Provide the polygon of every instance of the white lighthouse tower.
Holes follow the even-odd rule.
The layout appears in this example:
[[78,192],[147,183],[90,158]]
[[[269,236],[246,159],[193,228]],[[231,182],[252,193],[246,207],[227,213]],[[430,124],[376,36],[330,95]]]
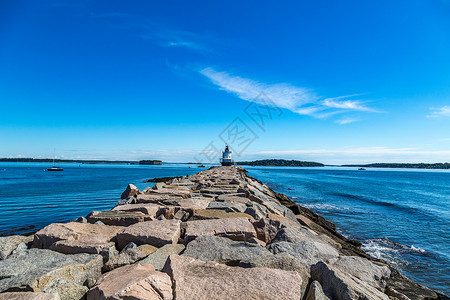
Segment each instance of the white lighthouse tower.
[[224,166],[232,166],[233,164],[233,160],[232,162],[231,155],[232,151],[230,151],[228,145],[227,145],[225,149],[226,150],[222,152],[222,157],[220,161],[223,167]]

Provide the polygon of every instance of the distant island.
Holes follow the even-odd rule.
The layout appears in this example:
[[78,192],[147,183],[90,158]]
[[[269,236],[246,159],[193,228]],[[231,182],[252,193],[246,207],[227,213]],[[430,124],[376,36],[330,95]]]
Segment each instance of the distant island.
[[[157,160],[152,160],[130,161],[126,161],[116,160],[112,161],[108,160],[81,160],[59,159],[55,159],[54,162],[57,163],[68,163],[91,164],[129,164],[152,165],[161,165],[163,161]],[[0,162],[21,162],[48,163],[52,163],[54,159],[46,158],[0,158]]]
[[237,165],[258,166],[280,166],[301,167],[324,167],[324,164],[316,162],[301,161],[295,160],[273,159],[263,159],[265,160],[248,161],[236,162]]
[[407,168],[428,169],[450,169],[450,163],[445,162],[447,163],[374,163],[370,164],[352,165],[342,165],[342,167],[359,167],[380,168]]
[[142,160],[138,162],[140,163],[138,164],[143,165],[162,165],[162,161],[158,160]]

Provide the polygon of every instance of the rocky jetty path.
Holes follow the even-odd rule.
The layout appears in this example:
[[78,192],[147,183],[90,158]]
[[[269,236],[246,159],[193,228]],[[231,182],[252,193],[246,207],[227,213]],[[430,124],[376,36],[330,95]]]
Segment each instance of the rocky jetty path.
[[296,204],[284,195],[276,193],[259,181],[248,176],[242,167],[214,167],[191,176],[171,179],[141,191],[130,184],[121,196],[121,200],[109,211],[93,211],[89,215],[67,223],[54,223],[29,236],[12,236],[0,238],[0,299],[78,300],[121,299],[371,299],[449,299],[408,279],[382,261],[373,259],[360,250],[358,242],[345,239],[336,232],[334,225],[311,211]]

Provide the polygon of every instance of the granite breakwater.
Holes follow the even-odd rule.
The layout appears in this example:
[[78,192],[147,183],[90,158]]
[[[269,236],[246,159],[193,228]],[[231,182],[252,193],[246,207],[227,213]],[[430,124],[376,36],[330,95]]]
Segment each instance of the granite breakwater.
[[70,223],[54,223],[30,236],[13,236],[0,238],[0,299],[309,299],[449,299],[407,278],[381,260],[374,259],[361,250],[359,242],[347,239],[336,232],[334,225],[308,209],[300,206],[284,195],[276,193],[259,181],[246,175],[245,170],[239,167],[214,167],[191,176],[166,180],[142,191],[130,184],[114,208],[108,211],[95,211]]

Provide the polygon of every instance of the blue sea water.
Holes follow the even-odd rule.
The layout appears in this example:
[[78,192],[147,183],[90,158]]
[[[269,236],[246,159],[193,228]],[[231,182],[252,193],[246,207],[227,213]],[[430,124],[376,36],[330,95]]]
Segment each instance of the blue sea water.
[[[313,210],[334,223],[343,235],[363,242],[363,249],[372,255],[387,260],[413,280],[450,295],[450,171],[433,170],[369,169],[360,172],[355,168],[246,167],[250,175],[262,181],[278,192],[284,193],[300,204]],[[129,182],[142,189],[152,184],[142,182],[148,178],[194,174],[202,169],[183,164],[155,166],[116,165],[60,164],[64,168],[64,172],[44,172],[48,164],[32,163],[0,163],[0,235],[32,232],[53,222],[66,221],[86,215],[93,210],[105,210],[113,207]]]

